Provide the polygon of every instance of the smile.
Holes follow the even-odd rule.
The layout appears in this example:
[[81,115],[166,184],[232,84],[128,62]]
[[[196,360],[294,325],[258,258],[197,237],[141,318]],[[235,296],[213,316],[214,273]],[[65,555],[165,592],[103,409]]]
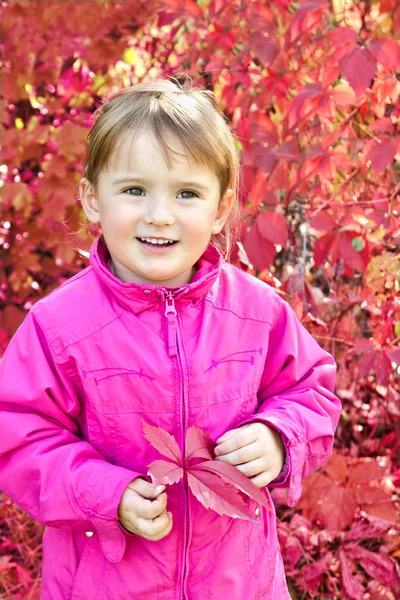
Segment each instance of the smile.
[[171,252],[174,247],[178,242],[176,241],[158,240],[154,242],[148,241],[153,238],[136,238],[140,246],[148,252],[153,253],[159,253],[163,254]]
[[171,240],[156,238],[151,238],[145,237],[147,238],[139,237],[141,238],[136,238],[143,243],[149,244],[152,245],[161,245],[159,246],[166,245],[172,245],[176,243],[176,241],[175,240]]

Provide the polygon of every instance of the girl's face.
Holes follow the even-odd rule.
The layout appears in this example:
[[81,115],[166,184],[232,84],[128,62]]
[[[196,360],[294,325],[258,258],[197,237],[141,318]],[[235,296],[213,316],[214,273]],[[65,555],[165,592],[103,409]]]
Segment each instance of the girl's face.
[[[216,174],[206,166],[190,163],[179,140],[171,136],[166,140],[169,146],[184,156],[173,156],[172,170],[169,170],[154,134],[149,132],[133,133],[119,149],[119,156],[129,157],[128,168],[123,168],[122,161],[110,163],[110,168],[100,173],[97,196],[85,178],[80,180],[79,193],[86,216],[93,223],[100,223],[113,263],[113,272],[121,281],[170,287],[176,287],[189,283],[194,275],[193,267],[209,244],[211,235],[221,231],[228,216],[232,200],[230,190],[224,198],[220,199],[220,183]],[[175,242],[167,246],[149,243],[149,240]]]

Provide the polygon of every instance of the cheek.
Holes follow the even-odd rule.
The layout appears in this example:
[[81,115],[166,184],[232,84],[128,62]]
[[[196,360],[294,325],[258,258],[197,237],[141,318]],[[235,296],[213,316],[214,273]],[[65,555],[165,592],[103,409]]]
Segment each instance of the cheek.
[[194,235],[200,236],[205,235],[203,236],[209,235],[212,229],[214,223],[215,215],[215,211],[207,210],[197,211],[194,213],[185,215],[183,222],[187,231],[193,231]]
[[101,216],[102,224],[103,228],[110,230],[124,231],[125,230],[132,230],[132,224],[139,220],[134,208],[121,205],[116,203],[106,207]]

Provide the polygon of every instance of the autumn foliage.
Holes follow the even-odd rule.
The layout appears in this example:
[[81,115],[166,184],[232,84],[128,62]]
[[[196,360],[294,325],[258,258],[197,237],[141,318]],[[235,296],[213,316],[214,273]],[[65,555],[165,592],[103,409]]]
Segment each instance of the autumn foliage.
[[[3,147],[1,171],[2,209],[0,220],[0,347],[2,352],[31,305],[86,265],[91,239],[76,198],[91,116],[104,95],[146,78],[183,72],[214,92],[238,139],[242,168],[240,191],[241,239],[230,260],[272,285],[292,307],[320,344],[334,356],[339,366],[336,391],[344,406],[336,437],[335,452],[328,464],[303,482],[303,496],[293,509],[285,505],[285,493],[277,490],[272,493],[277,508],[279,535],[291,593],[294,599],[394,600],[400,597],[399,569],[400,551],[399,512],[400,468],[400,101],[400,5],[398,0],[270,0],[187,0],[95,2],[33,1],[27,2],[2,2],[4,37],[2,92]],[[38,599],[41,529],[3,495],[0,506],[0,598]]]

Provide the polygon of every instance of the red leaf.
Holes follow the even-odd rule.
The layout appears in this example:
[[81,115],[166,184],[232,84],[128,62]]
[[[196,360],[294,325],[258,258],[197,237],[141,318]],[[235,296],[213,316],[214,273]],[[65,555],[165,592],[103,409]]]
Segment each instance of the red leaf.
[[355,43],[359,42],[360,38],[356,31],[352,27],[343,26],[342,27],[338,27],[329,31],[328,35],[332,44],[333,48],[339,48],[345,45],[350,45],[350,47],[354,47]]
[[387,467],[379,464],[376,458],[363,458],[358,460],[351,470],[350,479],[351,484],[355,486],[359,484],[370,484],[374,480],[380,480],[384,475]]
[[184,472],[182,468],[178,466],[174,463],[162,460],[157,460],[152,462],[148,469],[148,473],[151,477],[154,485],[161,485],[159,484],[170,485],[179,482],[183,476]]
[[383,385],[387,385],[389,377],[392,372],[392,368],[390,359],[385,351],[381,351],[376,353],[375,371],[376,377],[378,383]]
[[357,96],[360,96],[371,84],[376,72],[376,61],[367,49],[363,47],[357,46],[347,58],[343,61],[343,73],[354,90]]
[[187,462],[196,458],[203,458],[207,460],[213,460],[213,452],[215,444],[211,437],[201,429],[193,426],[188,429],[186,435],[186,460]]
[[317,231],[330,232],[336,228],[338,224],[325,212],[321,211],[315,215],[310,221],[310,227]]
[[370,259],[368,248],[368,244],[366,244],[364,238],[361,238],[362,241],[365,245],[359,250],[356,249],[353,244],[355,238],[360,238],[359,233],[352,231],[345,231],[338,234],[338,244],[336,248],[332,253],[332,259],[335,263],[342,257],[346,265],[353,270],[356,270],[362,273],[365,271]]
[[390,360],[394,362],[395,364],[400,366],[400,349],[394,349],[386,353],[389,356]]
[[364,511],[370,515],[387,521],[396,524],[398,523],[398,509],[394,501],[390,500],[385,502],[380,502],[373,504],[367,504],[362,507]]
[[[191,427],[187,430],[186,441],[186,459],[185,464],[189,485],[193,493],[206,508],[210,508],[221,514],[254,521],[247,511],[247,505],[240,494],[239,490],[269,510],[271,510],[264,494],[242,473],[235,467],[231,465],[212,460],[215,443],[207,433],[196,427]],[[184,473],[179,448],[174,438],[161,428],[151,426],[142,420],[144,435],[159,452],[172,459],[173,463],[162,460],[153,461],[148,467],[148,473],[155,484],[160,484],[170,485],[179,481]],[[189,460],[206,458],[197,465],[188,466]]]
[[314,260],[315,266],[317,267],[327,261],[328,257],[337,244],[337,237],[336,233],[327,233],[322,236],[315,242],[313,250]]
[[265,67],[271,64],[274,60],[279,52],[279,46],[275,41],[271,41],[268,37],[266,37],[259,31],[254,33],[254,36],[252,36],[252,43],[257,56],[259,58],[263,61]]
[[256,223],[251,228],[249,232],[246,235],[244,241],[244,247],[248,257],[254,267],[260,271],[269,267],[272,263],[276,254],[276,249],[274,245],[263,237]]
[[328,553],[318,560],[313,563],[306,566],[302,568],[301,577],[302,583],[307,591],[312,592],[317,588],[320,583],[322,577],[330,568],[332,563],[333,557],[332,553],[328,551]]
[[382,139],[374,139],[367,143],[367,146],[365,152],[365,159],[366,161],[370,160],[375,175],[377,175],[386,169],[392,162],[397,151],[397,145],[395,140],[391,137],[387,137]]
[[362,567],[372,578],[376,579],[389,586],[396,587],[400,585],[400,579],[396,569],[396,564],[391,558],[380,553],[372,552],[358,545],[351,545],[346,547],[347,552],[350,557],[354,559],[358,559]]
[[320,24],[322,19],[322,14],[324,7],[320,0],[308,0],[298,8],[294,14],[290,27],[289,34],[290,43],[292,44],[300,37],[303,32],[316,30]]
[[301,119],[306,118],[317,113],[317,108],[319,104],[321,96],[324,92],[323,87],[318,83],[313,83],[307,85],[301,89],[294,99],[292,101],[289,107],[287,116],[289,129],[293,128]]
[[206,509],[212,509],[220,515],[226,515],[235,518],[241,518],[245,520],[256,521],[256,519],[252,518],[247,511],[247,505],[237,490],[230,485],[224,482],[217,474],[193,467],[188,474],[188,481],[191,491]]
[[339,554],[341,569],[341,573],[344,593],[352,600],[362,600],[364,596],[365,589],[360,583],[352,574],[351,569],[348,563],[348,560],[346,555],[342,549],[340,549]]
[[208,461],[199,464],[195,467],[197,471],[199,469],[215,473],[218,475],[228,483],[234,486],[242,492],[263,506],[268,510],[271,510],[268,502],[263,492],[245,475],[234,466],[220,461]]
[[160,453],[174,461],[180,466],[182,465],[181,452],[173,436],[161,428],[152,426],[148,424],[142,419],[144,436]]
[[367,517],[361,520],[353,521],[349,531],[345,533],[344,537],[345,541],[353,541],[378,537],[382,537],[392,527],[391,523],[373,516],[367,515]]
[[335,86],[331,91],[331,95],[335,102],[337,106],[347,108],[348,106],[356,103],[356,98],[353,89],[349,87],[346,83],[342,83]]
[[279,244],[284,246],[286,242],[288,231],[288,227],[286,219],[280,213],[269,211],[261,211],[257,217],[257,225],[260,232],[264,239],[274,244]]
[[373,339],[369,338],[364,338],[357,340],[353,348],[353,351],[358,353],[359,352],[368,352],[372,351],[376,349],[376,344]]
[[334,531],[342,531],[352,522],[357,505],[355,492],[351,488],[337,485],[328,477],[322,474],[319,474],[311,476],[304,481],[303,486],[303,494],[298,503],[298,507],[303,509],[303,515],[310,520],[319,519],[327,529]]
[[400,45],[395,39],[389,38],[380,38],[372,40],[368,47],[368,49],[377,62],[381,63],[385,68],[396,70],[400,64]]
[[362,356],[359,361],[359,375],[363,378],[367,376],[370,371],[371,371],[375,364],[376,356],[376,352],[368,352]]
[[324,469],[325,473],[334,481],[340,483],[344,483],[346,479],[348,471],[347,468],[346,458],[342,455],[336,452],[334,452],[326,465]]
[[352,522],[357,505],[356,497],[355,496],[354,491],[346,487],[336,486],[332,483],[329,495],[325,496],[323,500],[323,504],[320,509],[320,519],[327,529],[335,531],[341,531],[347,527]]

